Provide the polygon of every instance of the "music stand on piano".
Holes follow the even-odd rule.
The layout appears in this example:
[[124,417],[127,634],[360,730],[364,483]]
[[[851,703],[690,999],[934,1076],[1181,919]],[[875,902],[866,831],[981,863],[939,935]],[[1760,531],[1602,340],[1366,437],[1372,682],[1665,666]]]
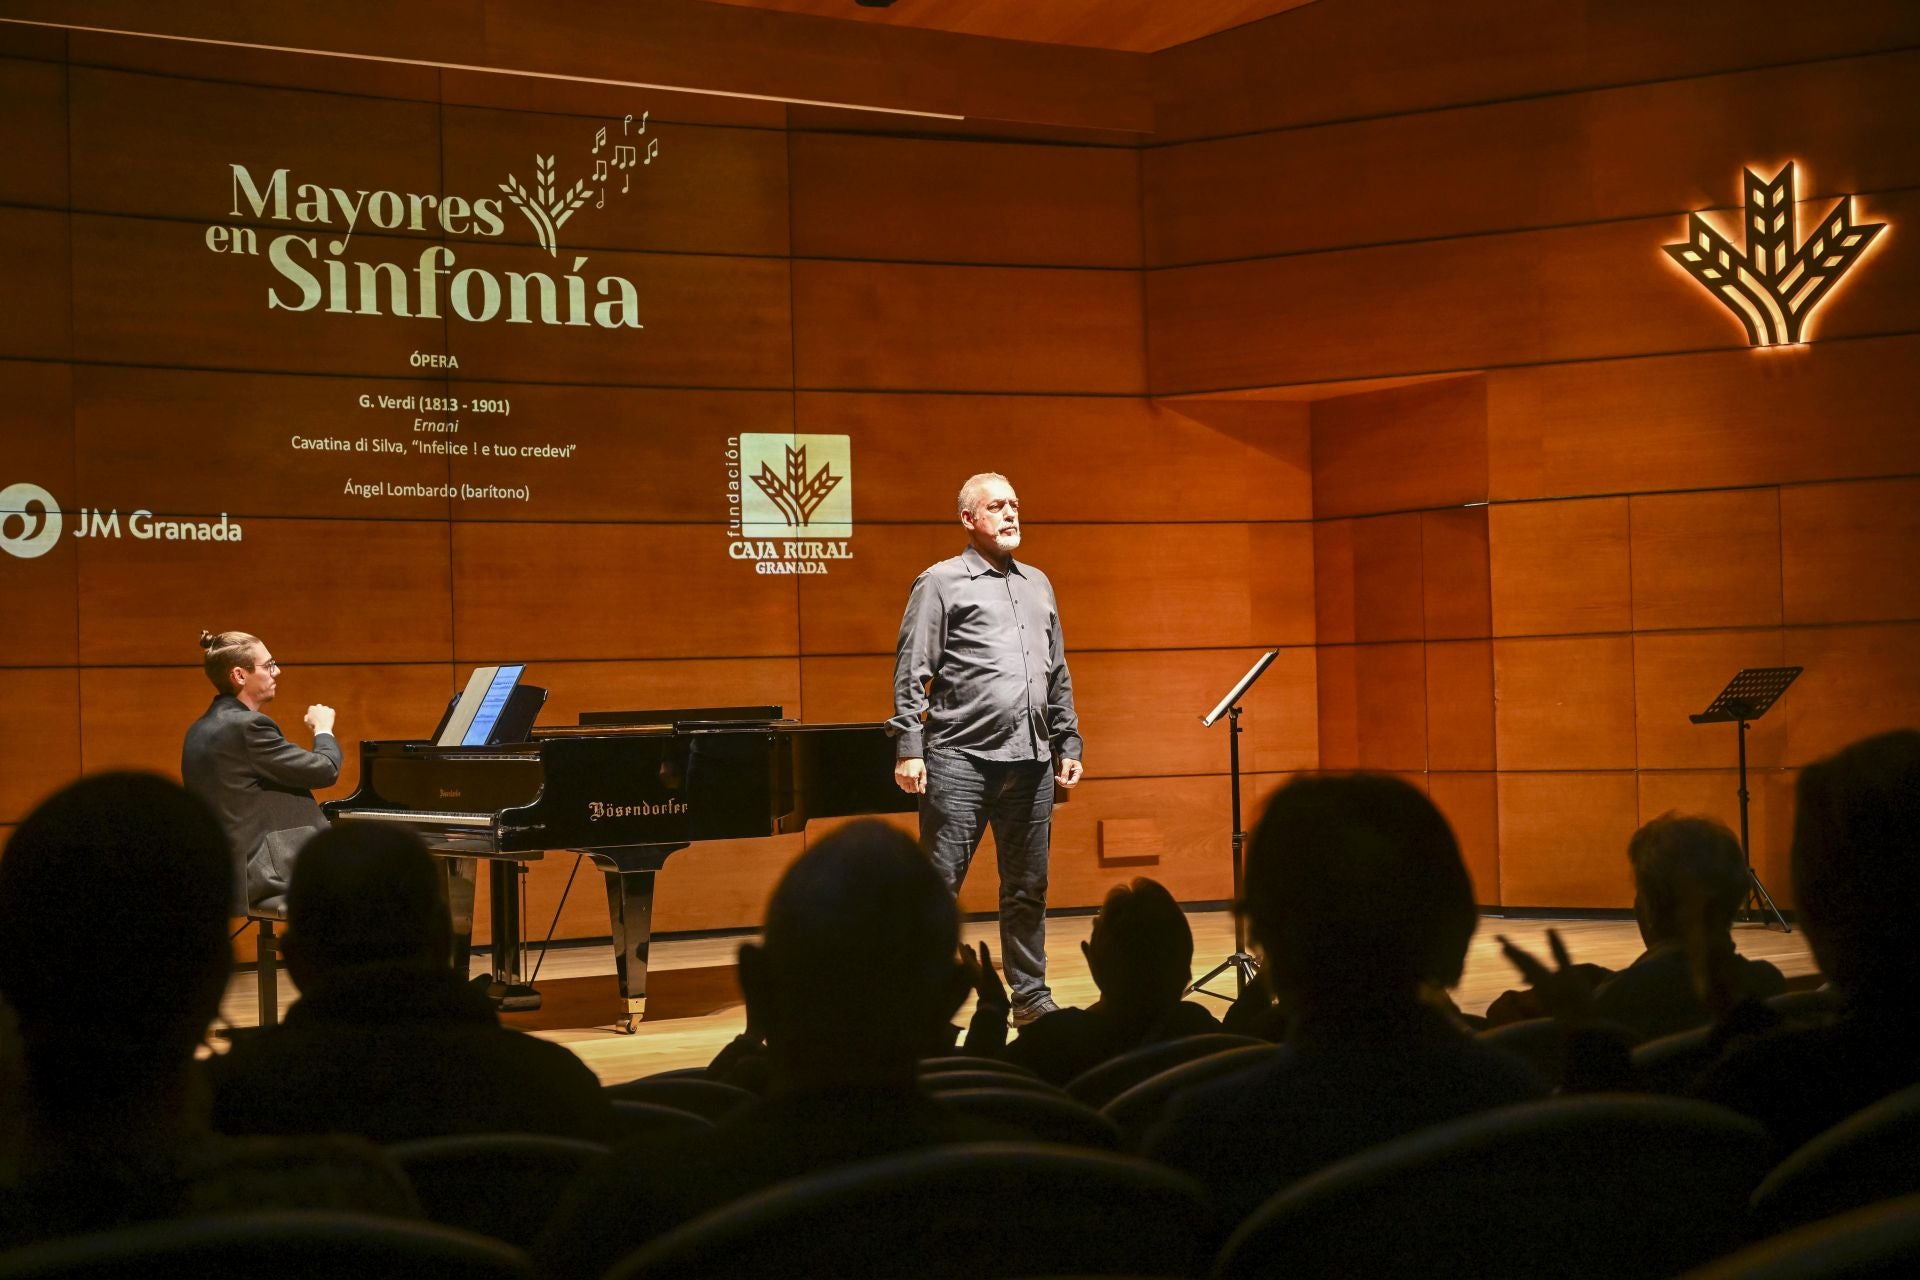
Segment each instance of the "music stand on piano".
[[1740,843],[1749,884],[1746,914],[1750,919],[1760,915],[1758,904],[1762,902],[1784,933],[1793,932],[1752,866],[1749,841],[1749,791],[1747,783],[1746,736],[1750,722],[1765,714],[1804,669],[1800,667],[1750,668],[1739,671],[1704,712],[1689,717],[1694,724],[1733,722],[1737,723],[1740,831]]

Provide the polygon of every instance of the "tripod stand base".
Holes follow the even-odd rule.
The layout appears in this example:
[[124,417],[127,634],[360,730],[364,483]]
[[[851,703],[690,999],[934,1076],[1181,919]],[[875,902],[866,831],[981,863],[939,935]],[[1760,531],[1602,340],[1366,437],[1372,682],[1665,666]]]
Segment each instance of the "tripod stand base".
[[[1235,952],[1194,982],[1187,990],[1187,994],[1202,994],[1232,1002],[1247,985],[1256,979],[1259,967],[1256,959],[1246,952]],[[1229,970],[1234,972],[1237,978],[1235,995],[1230,996],[1206,989],[1206,984]]]
[[[1750,921],[1757,921],[1767,927],[1766,915],[1770,914],[1784,934],[1792,934],[1792,929],[1750,864],[1747,869],[1750,890],[1744,915]],[[1765,904],[1763,912],[1758,904]]]

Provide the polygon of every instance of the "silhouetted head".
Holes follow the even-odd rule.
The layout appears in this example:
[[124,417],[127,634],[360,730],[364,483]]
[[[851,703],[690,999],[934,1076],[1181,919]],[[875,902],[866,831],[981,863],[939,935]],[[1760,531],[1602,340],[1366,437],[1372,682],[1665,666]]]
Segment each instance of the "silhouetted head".
[[1242,908],[1254,941],[1263,949],[1269,983],[1290,1007],[1313,1013],[1408,1001],[1423,983],[1451,986],[1461,976],[1467,945],[1477,924],[1471,883],[1448,822],[1421,792],[1391,775],[1363,774],[1298,776],[1273,793],[1247,851]]
[[740,976],[752,1024],[766,1036],[775,1086],[911,1079],[915,1060],[947,1043],[949,1020],[967,993],[967,977],[958,955],[958,909],[952,894],[913,838],[879,820],[852,822],[813,844],[782,876],[769,901],[761,944],[741,947]]
[[1701,927],[1712,936],[1725,937],[1749,891],[1743,854],[1737,838],[1724,824],[1712,819],[1668,812],[1643,825],[1631,838],[1627,851],[1635,879],[1635,914],[1644,942],[1649,946],[1683,941],[1690,927]]
[[1193,937],[1189,923],[1172,895],[1159,882],[1143,877],[1110,889],[1094,922],[1090,939],[1081,945],[1103,1002],[1142,1012],[1163,1009],[1178,1003],[1192,977]]
[[0,992],[15,1011],[37,1102],[51,1110],[126,1102],[151,1089],[173,1087],[216,1014],[232,959],[226,927],[235,871],[227,836],[209,809],[181,787],[156,775],[121,772],[82,778],[43,801],[15,830],[0,861]]
[[288,889],[285,951],[289,972],[303,990],[329,973],[363,965],[408,962],[447,962],[450,948],[450,925],[438,868],[419,836],[404,827],[376,822],[352,821],[337,824],[308,840],[295,862]]
[[1822,970],[1846,991],[1869,1002],[1911,1004],[1920,993],[1920,948],[1914,944],[1911,919],[1914,903],[1920,900],[1920,731],[1908,729],[1870,737],[1806,768],[1799,777],[1792,854],[1794,892],[1810,944]]

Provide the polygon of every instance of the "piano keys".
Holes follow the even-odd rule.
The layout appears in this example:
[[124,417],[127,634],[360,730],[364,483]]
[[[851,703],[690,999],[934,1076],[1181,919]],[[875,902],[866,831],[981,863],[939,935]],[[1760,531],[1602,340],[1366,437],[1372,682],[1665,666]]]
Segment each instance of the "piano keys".
[[517,880],[521,862],[541,859],[548,850],[584,852],[605,875],[616,970],[625,1009],[619,1027],[630,1034],[644,1012],[654,879],[671,853],[699,841],[767,837],[801,831],[810,819],[914,811],[916,800],[893,783],[894,744],[879,723],[805,724],[783,718],[779,706],[589,713],[578,726],[536,728],[524,744],[442,748],[426,741],[363,741],[358,789],[349,797],[323,806],[334,821],[382,820],[410,827],[446,862],[457,958],[469,952],[478,862],[490,866],[493,992],[505,1008],[538,1008],[538,997],[524,978]]

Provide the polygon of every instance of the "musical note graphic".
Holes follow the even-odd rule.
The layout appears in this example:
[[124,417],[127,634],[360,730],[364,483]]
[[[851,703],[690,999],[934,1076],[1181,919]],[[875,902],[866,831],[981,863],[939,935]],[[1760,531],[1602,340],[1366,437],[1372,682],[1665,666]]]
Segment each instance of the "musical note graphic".
[[[648,118],[651,110],[642,112],[640,127],[635,136],[646,135]],[[624,117],[623,130],[623,137],[626,135],[634,117],[630,114]]]
[[643,163],[647,165],[651,164],[653,158],[658,154],[659,146],[658,138],[648,140],[645,157]]
[[605,126],[601,126],[596,133],[594,145],[591,150],[590,154],[597,155],[599,151],[606,141],[607,131]]

